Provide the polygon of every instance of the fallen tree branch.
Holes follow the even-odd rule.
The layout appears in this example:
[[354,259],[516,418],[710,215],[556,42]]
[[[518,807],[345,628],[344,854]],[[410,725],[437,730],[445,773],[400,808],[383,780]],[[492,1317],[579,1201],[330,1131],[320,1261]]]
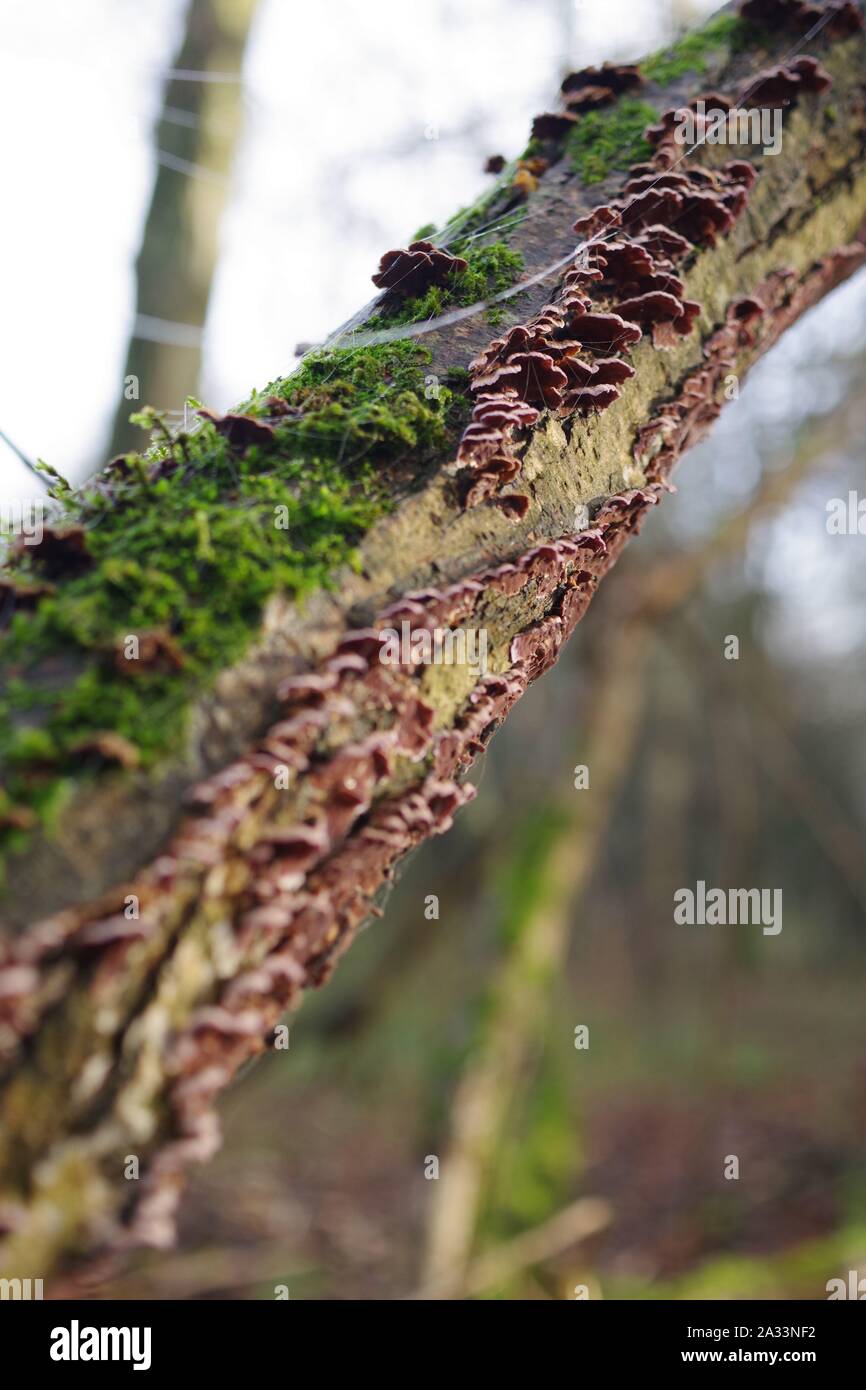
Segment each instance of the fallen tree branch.
[[[472,790],[463,776],[526,687],[549,667],[686,448],[702,436],[749,367],[807,309],[866,262],[866,140],[862,16],[849,2],[816,7],[781,0],[772,34],[754,26],[762,5],[750,0],[748,21],[727,14],[708,39],[702,81],[675,59],[568,79],[565,111],[538,119],[527,156],[506,168],[493,194],[428,243],[384,257],[377,279],[385,293],[329,348],[225,418],[209,416],[198,434],[160,435],[148,455],[120,458],[77,497],[55,484],[58,517],[37,546],[22,547],[0,586],[8,632],[0,638],[3,855],[7,878],[0,971],[2,1272],[39,1275],[136,1242],[169,1243],[185,1164],[209,1157],[219,1140],[212,1101],[241,1065],[267,1045],[283,1011],[328,974],[408,849],[445,828]],[[786,104],[781,152],[734,159],[723,145],[677,145],[675,111],[704,91],[745,103]],[[508,317],[493,342],[486,308],[422,323],[458,302],[487,301],[521,262],[521,292],[497,306]],[[486,639],[486,667],[432,660],[432,631]],[[391,628],[408,636],[396,659],[384,659]],[[491,222],[510,227],[502,245],[482,230]]]

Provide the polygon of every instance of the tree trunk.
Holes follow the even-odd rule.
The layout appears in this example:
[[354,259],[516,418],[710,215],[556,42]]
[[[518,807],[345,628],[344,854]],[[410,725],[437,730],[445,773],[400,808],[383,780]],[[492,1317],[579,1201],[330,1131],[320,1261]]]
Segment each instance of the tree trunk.
[[185,16],[184,38],[175,63],[176,71],[209,74],[238,72],[238,83],[172,78],[166,83],[160,117],[154,133],[157,150],[157,172],[136,266],[136,311],[124,373],[124,393],[114,417],[109,455],[116,455],[138,447],[139,433],[129,420],[139,398],[166,411],[176,411],[197,391],[201,360],[201,338],[218,250],[218,234],[241,116],[240,68],[253,10],[253,0],[233,0],[227,4],[214,4],[214,0],[191,0]]
[[[278,1019],[308,986],[322,983],[409,848],[446,829],[471,790],[463,775],[526,687],[548,668],[646,511],[662,497],[677,457],[704,433],[754,361],[810,306],[866,262],[866,115],[859,11],[837,4],[804,48],[805,20],[792,0],[772,35],[726,13],[695,43],[642,65],[643,79],[618,68],[570,84],[585,108],[576,119],[541,119],[525,160],[506,167],[493,193],[435,238],[469,263],[461,274],[420,252],[397,263],[416,299],[392,291],[358,316],[335,344],[230,416],[191,436],[159,437],[152,452],[63,502],[69,515],[13,566],[3,601],[18,610],[0,646],[0,666],[10,679],[0,710],[6,867],[0,1033],[4,1062],[0,1133],[4,1274],[41,1277],[135,1242],[169,1243],[185,1163],[207,1158],[219,1140],[212,1101],[243,1063],[279,1038]],[[747,107],[749,90],[786,105],[779,153],[707,143],[684,158],[670,122],[645,141],[646,102],[656,114],[718,91]],[[428,661],[424,633],[437,628],[487,642],[487,663]],[[521,291],[490,308],[460,308],[496,291],[511,265],[501,245],[522,257]],[[405,624],[416,649],[389,665],[385,631]],[[431,313],[442,320],[417,338],[399,321]],[[760,73],[797,53],[801,65],[756,81]]]

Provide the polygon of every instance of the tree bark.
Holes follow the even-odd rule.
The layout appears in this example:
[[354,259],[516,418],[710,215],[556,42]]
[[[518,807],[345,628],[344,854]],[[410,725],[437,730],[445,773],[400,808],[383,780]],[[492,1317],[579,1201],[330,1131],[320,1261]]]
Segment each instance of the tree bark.
[[[804,49],[793,3],[791,25],[770,36],[739,23],[730,40],[708,47],[700,74],[669,62],[664,85],[646,78],[639,94],[658,114],[704,94],[742,95],[766,69],[797,52],[818,57],[830,82],[773,76],[791,96],[780,153],[747,152],[758,178],[724,166],[744,152],[708,145],[666,170],[705,169],[713,211],[691,191],[674,207],[691,245],[665,273],[699,309],[689,332],[675,338],[644,320],[645,336],[625,352],[610,319],[611,346],[635,369],[608,410],[595,414],[551,405],[545,390],[557,379],[543,350],[520,385],[539,415],[503,442],[518,471],[512,485],[467,506],[467,448],[456,468],[456,435],[405,447],[386,464],[391,504],[359,540],[357,559],[302,599],[276,594],[265,604],[237,661],[197,685],[178,657],[188,636],[182,622],[158,650],[193,688],[188,737],[154,766],[93,774],[91,761],[65,765],[65,801],[49,823],[6,808],[11,828],[0,979],[2,1248],[2,1273],[40,1278],[138,1242],[169,1244],[185,1165],[209,1157],[219,1140],[213,1100],[242,1064],[272,1042],[279,1017],[309,987],[323,982],[408,850],[447,826],[471,790],[463,776],[526,687],[549,667],[624,545],[668,487],[667,476],[682,452],[701,437],[749,368],[802,313],[866,262],[866,116],[864,112],[864,38],[833,11]],[[623,193],[634,157],[596,150],[587,186],[570,152],[554,138],[534,143],[549,167],[509,165],[482,208],[450,224],[449,239],[505,221],[504,241],[523,256],[520,296],[503,301],[499,338],[520,322],[553,353],[563,346],[547,305],[565,306],[570,289],[590,301],[588,314],[607,314],[635,296],[592,278],[594,234],[626,243],[625,262],[648,225],[634,220],[640,192]],[[464,424],[471,394],[453,375],[488,348],[493,332],[484,307],[423,334],[433,358],[414,388],[417,418],[438,384],[450,382]],[[382,666],[381,630],[405,621],[417,632],[433,627],[486,632],[488,674],[453,665]],[[62,693],[97,657],[59,644],[53,658],[24,673],[31,689]],[[153,510],[164,504],[160,470],[203,466],[184,440],[148,462]],[[359,332],[382,302],[357,315],[337,344],[377,352]],[[622,227],[587,222],[575,236],[574,221],[620,200]],[[130,506],[127,481],[99,482],[100,505]],[[563,331],[589,331],[573,296]],[[665,173],[671,146],[661,134],[651,177]],[[261,468],[281,466],[279,432]],[[51,540],[66,558],[85,538]],[[675,215],[659,201],[653,225]]]

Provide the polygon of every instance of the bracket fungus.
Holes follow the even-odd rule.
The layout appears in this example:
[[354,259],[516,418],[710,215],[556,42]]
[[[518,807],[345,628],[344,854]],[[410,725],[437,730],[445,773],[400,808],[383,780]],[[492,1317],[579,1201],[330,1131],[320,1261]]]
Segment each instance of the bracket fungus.
[[637,66],[605,63],[600,67],[589,67],[567,75],[560,88],[564,110],[557,112],[544,112],[534,117],[531,130],[532,139],[540,141],[559,141],[577,123],[583,113],[610,105],[622,94],[641,86],[644,80]]
[[41,536],[34,540],[28,540],[22,537],[16,543],[16,555],[28,555],[34,568],[50,581],[66,576],[78,574],[90,567],[93,558],[89,554],[85,529],[79,525],[62,526],[43,526]]
[[563,81],[560,88],[564,101],[570,106],[581,108],[588,106],[604,104],[625,93],[641,86],[644,80],[638,66],[604,62],[601,67],[591,66],[567,75]]
[[749,103],[752,107],[786,107],[793,103],[802,92],[820,93],[829,89],[832,84],[830,76],[816,59],[805,55],[791,62],[766,69],[759,76],[744,87],[739,95],[739,102],[743,104]]
[[381,258],[378,272],[372,276],[373,283],[379,288],[404,297],[413,298],[421,294],[433,285],[444,285],[450,277],[467,269],[469,263],[462,258],[453,256],[425,239],[410,243],[409,248],[386,251]]
[[272,426],[261,420],[245,414],[229,412],[221,416],[207,408],[203,407],[198,409],[197,414],[212,425],[227,441],[230,447],[237,453],[243,453],[252,445],[266,446],[274,441],[274,430]]
[[531,139],[540,141],[558,140],[568,133],[579,117],[573,110],[563,112],[546,112],[536,115],[533,119],[531,130]]
[[[657,349],[670,349],[692,332],[702,307],[685,296],[685,283],[673,267],[698,247],[713,247],[743,212],[757,174],[749,160],[730,160],[719,170],[694,165],[671,169],[675,124],[683,110],[698,109],[698,98],[690,108],[672,108],[646,134],[656,149],[652,161],[631,167],[620,197],[577,218],[572,229],[580,239],[572,266],[564,272],[559,293],[525,324],[516,325],[502,338],[494,339],[470,364],[470,386],[476,400],[456,453],[456,468],[463,467],[462,496],[464,507],[504,502],[499,489],[513,481],[521,469],[515,432],[531,421],[517,419],[517,399],[537,412],[547,409],[566,419],[600,412],[613,406],[634,369],[625,359],[647,328]],[[566,80],[567,93],[596,93],[598,70],[589,69]],[[635,81],[630,69],[617,69],[621,91]],[[820,76],[806,59],[802,72],[820,85]],[[537,119],[554,123],[571,122],[574,113]],[[712,94],[723,111],[730,108],[729,98]],[[801,73],[794,71],[794,85],[801,83]]]
[[827,4],[822,5],[811,3],[806,0],[744,0],[738,11],[742,18],[762,29],[771,31],[788,27],[797,28],[804,32],[817,23],[824,22],[822,26],[828,37],[837,39],[851,36],[863,28],[864,20],[862,12],[853,0],[832,0]]

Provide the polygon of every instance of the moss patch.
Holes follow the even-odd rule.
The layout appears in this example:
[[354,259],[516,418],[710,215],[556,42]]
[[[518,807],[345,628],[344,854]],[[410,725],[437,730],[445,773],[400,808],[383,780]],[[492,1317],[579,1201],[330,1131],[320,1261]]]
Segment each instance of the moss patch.
[[545,808],[535,807],[532,814],[519,823],[511,839],[508,856],[504,860],[501,877],[497,885],[498,919],[502,946],[512,948],[520,938],[527,924],[543,905],[548,891],[549,858],[568,825],[568,817],[559,806],[553,805]]
[[626,171],[635,163],[647,160],[652,154],[652,148],[642,135],[647,126],[656,122],[658,118],[655,109],[647,103],[627,96],[611,108],[590,111],[581,117],[567,137],[565,149],[585,185],[600,183],[611,171]]
[[710,56],[723,51],[736,52],[747,45],[755,34],[754,28],[735,15],[721,14],[712,19],[703,27],[686,34],[674,45],[651,56],[640,65],[643,76],[649,81],[665,84],[687,73],[700,73],[706,70]]
[[[480,1244],[497,1244],[539,1224],[564,1205],[579,1181],[583,1159],[569,1058],[564,1049],[547,1036],[543,1025],[538,1029],[542,1036],[532,1040],[529,1065],[530,1080],[518,1097],[495,1157],[478,1229]],[[489,1289],[487,1296],[507,1296],[513,1292],[510,1283]],[[559,1019],[563,1034],[568,1026],[567,1020]],[[548,1032],[554,1033],[552,1018]]]
[[509,163],[498,179],[496,185],[477,199],[474,203],[460,209],[450,218],[436,238],[439,244],[457,254],[464,254],[470,238],[478,236],[486,230],[492,234],[493,228],[503,231],[510,231],[523,220],[527,211],[525,203],[516,207],[512,206],[508,212],[494,212],[495,207],[503,208],[514,201],[514,192],[511,186],[515,166]]
[[[56,491],[66,523],[84,524],[90,568],[54,580],[56,592],[40,600],[34,612],[17,612],[0,639],[0,671],[5,689],[0,709],[0,761],[4,769],[1,811],[15,807],[17,825],[5,832],[5,844],[21,845],[28,813],[44,823],[63,796],[69,776],[83,771],[79,742],[105,730],[120,734],[136,746],[143,767],[182,745],[188,709],[219,671],[237,659],[258,632],[265,604],[277,592],[298,598],[329,583],[336,569],[353,560],[353,545],[389,504],[382,469],[410,453],[421,463],[459,429],[454,395],[446,385],[428,400],[423,372],[430,353],[411,341],[324,352],[308,356],[297,373],[254,394],[242,409],[255,417],[267,414],[266,397],[278,396],[294,408],[291,415],[274,418],[274,439],[236,452],[210,422],[194,434],[169,435],[156,417],[145,412],[140,422],[157,427],[157,444],[145,455],[130,455],[124,476],[97,479],[75,495]],[[124,638],[156,631],[167,634],[182,663],[178,671],[117,658]],[[17,579],[43,578],[38,551],[25,549],[9,567]]]

